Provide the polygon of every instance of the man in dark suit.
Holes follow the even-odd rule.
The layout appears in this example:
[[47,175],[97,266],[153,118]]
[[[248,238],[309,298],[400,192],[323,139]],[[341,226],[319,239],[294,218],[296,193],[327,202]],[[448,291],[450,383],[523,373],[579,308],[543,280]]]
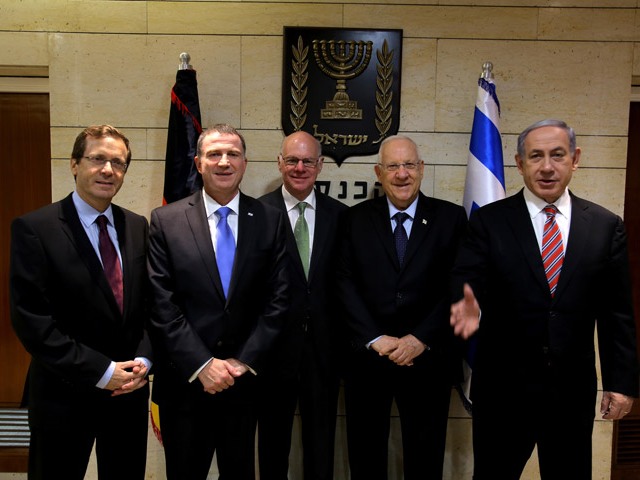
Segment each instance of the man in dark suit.
[[562,121],[546,120],[529,126],[519,137],[516,162],[526,187],[515,195],[478,209],[471,217],[468,237],[461,249],[454,272],[454,292],[463,298],[452,306],[451,320],[456,332],[466,338],[475,333],[477,344],[471,387],[473,412],[474,480],[506,480],[518,478],[537,444],[541,479],[591,479],[591,438],[594,420],[597,386],[593,329],[597,325],[603,393],[600,409],[604,419],[620,419],[629,412],[638,393],[638,369],[625,231],[621,218],[603,208],[573,195],[567,187],[580,159],[574,131]]
[[246,146],[243,138],[231,125],[219,124],[203,132],[198,141],[195,162],[203,179],[204,189],[187,198],[154,210],[151,217],[149,267],[154,303],[152,310],[152,339],[158,347],[153,399],[159,405],[168,479],[206,480],[215,451],[221,478],[239,480],[255,478],[254,451],[256,420],[256,373],[260,374],[263,360],[282,328],[288,300],[287,295],[285,218],[281,212],[241,193],[238,189],[247,165]]
[[32,357],[26,386],[30,426],[29,479],[83,479],[95,440],[99,479],[143,479],[145,475],[149,390],[145,379],[151,360],[150,343],[146,334],[148,281],[146,263],[148,225],[146,219],[110,203],[122,185],[131,157],[128,138],[110,125],[88,127],[76,137],[70,163],[76,186],[75,191],[65,199],[15,219],[12,225],[10,286],[12,320],[16,333]]
[[[271,352],[265,374],[259,378],[261,384],[258,427],[260,480],[284,480],[288,478],[289,457],[294,413],[298,403],[302,422],[303,467],[305,479],[333,479],[335,428],[339,380],[337,369],[338,341],[340,337],[336,331],[336,303],[334,279],[335,265],[335,244],[339,214],[346,209],[345,205],[314,189],[315,182],[322,169],[321,145],[310,133],[299,131],[284,138],[278,160],[278,167],[282,175],[283,185],[260,199],[265,203],[274,206],[288,216],[287,249],[289,253],[290,303],[285,329]],[[304,203],[301,215],[299,203]]]
[[442,200],[427,197],[420,192],[424,166],[415,143],[405,136],[392,136],[382,142],[375,171],[386,196],[366,201],[349,209],[341,230],[341,247],[338,271],[339,294],[344,305],[353,349],[346,368],[345,392],[349,459],[352,480],[387,479],[387,457],[391,404],[395,400],[401,420],[405,480],[442,477],[449,403],[452,384],[460,372],[452,329],[448,323],[450,299],[447,279],[466,224],[466,216],[463,208]]

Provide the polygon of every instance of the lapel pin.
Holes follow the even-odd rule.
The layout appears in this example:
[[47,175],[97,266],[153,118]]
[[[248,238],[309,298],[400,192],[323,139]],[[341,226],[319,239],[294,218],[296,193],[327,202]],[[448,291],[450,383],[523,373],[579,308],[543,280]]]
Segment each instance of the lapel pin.
[[425,225],[427,224],[427,220],[426,219],[422,219],[422,224]]
[[248,216],[251,216],[252,218],[253,214],[252,212],[248,212]]

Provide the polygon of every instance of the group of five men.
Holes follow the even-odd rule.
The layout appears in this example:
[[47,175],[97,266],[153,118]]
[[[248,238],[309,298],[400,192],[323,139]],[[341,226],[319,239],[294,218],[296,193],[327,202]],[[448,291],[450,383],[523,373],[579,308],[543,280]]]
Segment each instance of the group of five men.
[[518,194],[478,210],[468,223],[462,207],[420,193],[425,166],[414,140],[402,135],[382,141],[375,173],[385,195],[349,208],[313,188],[323,165],[320,143],[310,134],[297,131],[284,139],[278,159],[283,185],[258,200],[239,192],[248,162],[243,135],[229,125],[217,124],[200,135],[195,161],[205,187],[189,197],[154,210],[150,221],[110,203],[122,185],[131,157],[128,139],[118,130],[107,125],[87,127],[76,139],[70,163],[77,187],[67,198],[16,219],[12,225],[10,286],[13,325],[32,358],[27,383],[31,437],[28,478],[82,479],[95,441],[99,479],[143,479],[145,474],[149,372],[154,372],[153,399],[158,403],[168,479],[206,479],[215,452],[221,479],[255,479],[254,451],[257,425],[260,480],[287,479],[294,413],[298,406],[302,424],[304,479],[333,479],[335,427],[339,381],[344,380],[350,474],[353,480],[386,479],[391,406],[395,400],[401,423],[404,479],[442,478],[451,386],[460,379],[462,339],[475,338],[477,351],[472,384],[474,479],[518,479],[536,444],[542,479],[591,479],[591,441],[596,393],[594,330],[597,324],[603,388],[601,411],[606,419],[619,419],[629,412],[638,393],[638,367],[624,225],[619,217],[570,193],[567,187],[581,157],[573,130],[561,121],[542,121],[520,134],[516,163],[526,185]]

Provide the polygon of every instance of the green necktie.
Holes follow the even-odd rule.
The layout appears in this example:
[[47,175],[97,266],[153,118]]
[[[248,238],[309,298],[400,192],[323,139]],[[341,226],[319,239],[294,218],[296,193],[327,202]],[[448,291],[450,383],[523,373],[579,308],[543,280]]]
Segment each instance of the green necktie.
[[304,213],[307,206],[307,202],[300,202],[296,205],[299,211],[299,216],[295,224],[294,231],[294,235],[297,245],[298,250],[306,277],[308,278],[310,253],[309,248],[309,232],[308,225],[305,218]]

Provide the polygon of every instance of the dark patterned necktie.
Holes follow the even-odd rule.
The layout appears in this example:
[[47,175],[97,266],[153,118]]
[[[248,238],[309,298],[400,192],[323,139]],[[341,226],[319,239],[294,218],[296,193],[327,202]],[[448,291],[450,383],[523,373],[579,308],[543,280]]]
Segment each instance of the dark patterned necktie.
[[397,212],[393,217],[396,222],[396,226],[394,230],[394,235],[396,246],[396,250],[398,258],[399,264],[402,265],[404,258],[408,241],[408,237],[405,229],[403,225],[404,221],[409,218],[409,215],[403,212]]
[[105,274],[112,291],[119,306],[121,313],[123,312],[123,280],[122,271],[117,253],[113,243],[110,238],[107,229],[107,219],[105,215],[101,215],[95,220],[99,227],[99,249]]
[[227,218],[231,211],[230,207],[220,207],[216,212],[219,218],[217,225],[216,246],[216,260],[225,297],[227,297],[232,272],[235,253],[235,243],[232,231],[227,222]]
[[555,219],[556,214],[558,211],[554,205],[548,205],[543,209],[547,217],[544,225],[542,245],[542,256],[545,272],[549,285],[551,296],[554,297],[563,262],[564,254],[562,238],[560,231]]

